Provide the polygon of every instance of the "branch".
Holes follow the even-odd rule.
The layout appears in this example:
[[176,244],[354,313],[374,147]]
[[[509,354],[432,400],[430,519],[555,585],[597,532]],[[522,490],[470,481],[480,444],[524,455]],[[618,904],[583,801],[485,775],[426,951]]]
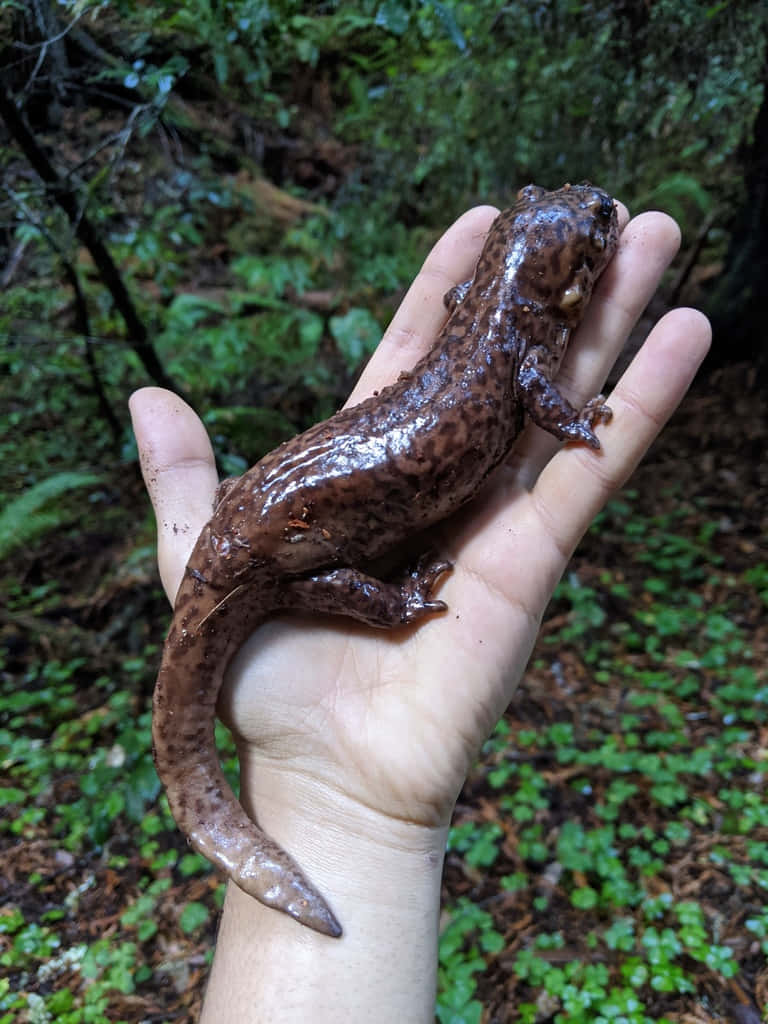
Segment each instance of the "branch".
[[75,314],[75,330],[84,339],[86,364],[91,378],[93,390],[102,413],[112,433],[115,448],[119,450],[122,434],[122,429],[118,418],[110,404],[99,373],[92,342],[89,316],[86,297],[82,289],[77,271],[74,265],[66,256],[44,224],[37,219],[26,206],[22,198],[14,193],[11,189],[6,189],[10,198],[30,224],[37,229],[53,251],[59,257],[65,276],[69,282],[74,294]]
[[59,175],[25,123],[11,95],[4,87],[0,87],[0,114],[31,165],[45,184],[52,199],[65,213],[81,243],[88,249],[104,283],[112,297],[115,307],[124,320],[128,333],[128,342],[136,353],[150,377],[159,385],[182,394],[166,373],[149,339],[146,327],[139,316],[118,269],[99,234],[85,213],[79,210],[75,193]]

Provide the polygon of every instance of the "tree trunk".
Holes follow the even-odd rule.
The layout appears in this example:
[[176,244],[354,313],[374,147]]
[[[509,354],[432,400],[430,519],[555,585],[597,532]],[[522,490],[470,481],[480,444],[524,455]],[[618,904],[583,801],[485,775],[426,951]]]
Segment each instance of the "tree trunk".
[[735,216],[723,275],[708,304],[708,312],[713,322],[714,336],[712,362],[717,365],[741,359],[753,361],[757,368],[759,378],[765,383],[768,376],[768,347],[765,340],[765,325],[768,320],[768,253],[765,248],[768,237],[768,63],[764,63],[763,79],[763,98],[753,128],[753,139],[744,161],[746,194],[745,203]]

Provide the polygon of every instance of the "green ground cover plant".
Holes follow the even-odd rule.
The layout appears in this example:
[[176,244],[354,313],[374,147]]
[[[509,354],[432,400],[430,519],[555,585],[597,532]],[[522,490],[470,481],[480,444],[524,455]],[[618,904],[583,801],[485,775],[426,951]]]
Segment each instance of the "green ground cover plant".
[[[722,552],[722,533],[701,514],[691,520],[689,502],[679,494],[670,514],[645,518],[635,491],[611,503],[585,543],[608,564],[611,545],[620,543],[624,563],[620,588],[610,586],[614,572],[592,565],[590,575],[601,581],[587,586],[576,568],[559,587],[552,605],[557,628],[546,629],[524,693],[486,746],[486,760],[478,769],[478,787],[504,791],[496,803],[504,829],[494,836],[494,870],[508,871],[509,886],[533,920],[511,965],[521,999],[514,1020],[538,1021],[546,1005],[554,1021],[615,1021],[654,1024],[681,1019],[658,1012],[661,997],[702,996],[702,979],[721,992],[744,973],[736,950],[746,948],[748,931],[761,938],[766,897],[764,759],[760,738],[766,722],[766,671],[742,611],[759,606],[760,568],[734,574]],[[509,720],[527,720],[526,703],[544,674],[580,690],[561,663],[569,648],[590,679],[588,708],[540,728],[515,731]],[[463,854],[460,870],[478,893],[487,892],[471,863],[476,849],[485,850],[491,823],[469,816],[454,827],[449,851]],[[692,861],[685,875],[717,873],[721,903],[692,884],[697,899],[680,897],[674,884],[680,861]],[[469,937],[465,942],[474,994],[483,987]],[[498,894],[481,901],[486,910],[500,900]],[[470,1011],[444,1019],[471,1020]],[[476,1014],[484,1004],[475,997],[470,1002]],[[626,568],[634,562],[642,569],[634,575]],[[536,821],[527,829],[512,822]],[[559,927],[547,937],[548,921]],[[501,948],[510,950],[509,932]]]

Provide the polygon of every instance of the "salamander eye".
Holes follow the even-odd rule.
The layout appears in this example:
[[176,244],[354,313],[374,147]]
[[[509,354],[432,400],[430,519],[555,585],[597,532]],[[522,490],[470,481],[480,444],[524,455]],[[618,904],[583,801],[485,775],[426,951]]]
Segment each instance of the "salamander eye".
[[564,291],[560,304],[564,310],[570,309],[582,301],[584,297],[584,290],[579,283],[574,283]]
[[602,199],[600,214],[606,221],[610,221],[613,215],[615,206],[615,202],[609,195],[604,195]]
[[590,202],[589,207],[595,217],[606,222],[610,221],[613,213],[614,205],[614,200],[607,194],[600,192],[596,192]]

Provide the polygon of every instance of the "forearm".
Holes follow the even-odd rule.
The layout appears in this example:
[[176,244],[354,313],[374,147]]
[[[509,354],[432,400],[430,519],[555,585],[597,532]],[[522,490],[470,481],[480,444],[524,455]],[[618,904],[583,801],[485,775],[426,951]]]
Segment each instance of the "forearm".
[[288,916],[266,908],[231,884],[227,894],[212,971],[201,1020],[202,1024],[225,1021],[235,1024],[275,1021],[286,1022],[357,1020],[421,1024],[434,1019],[440,886],[446,831],[390,821],[359,807],[344,808],[342,799],[319,796],[311,781],[304,787],[291,785],[290,814],[279,795],[279,781],[268,800],[262,795],[271,788],[262,784],[258,803],[260,824],[291,851],[329,903],[345,929],[341,939],[327,938],[301,926]]

